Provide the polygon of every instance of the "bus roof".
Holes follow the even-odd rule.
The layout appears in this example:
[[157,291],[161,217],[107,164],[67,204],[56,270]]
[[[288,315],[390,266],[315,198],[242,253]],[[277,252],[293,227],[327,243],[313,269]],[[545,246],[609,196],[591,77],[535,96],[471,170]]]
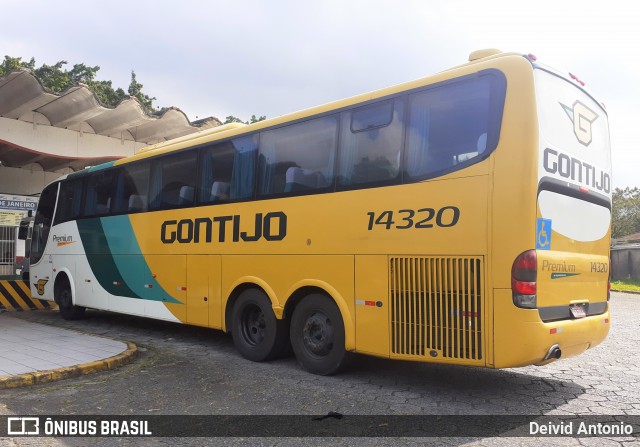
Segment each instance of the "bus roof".
[[431,82],[438,82],[438,78],[445,78],[452,71],[498,58],[515,57],[523,58],[528,56],[518,53],[504,53],[496,49],[486,49],[472,52],[469,56],[469,61],[460,65],[426,77],[327,103],[247,125],[240,123],[233,123],[209,129],[195,134],[191,134],[164,142],[145,147],[132,156],[95,166],[61,177],[57,181],[87,174],[114,166],[131,162],[218,140],[229,138],[246,132],[257,131],[302,119],[315,115],[341,109],[355,103],[366,102],[386,97],[402,91],[420,87]]

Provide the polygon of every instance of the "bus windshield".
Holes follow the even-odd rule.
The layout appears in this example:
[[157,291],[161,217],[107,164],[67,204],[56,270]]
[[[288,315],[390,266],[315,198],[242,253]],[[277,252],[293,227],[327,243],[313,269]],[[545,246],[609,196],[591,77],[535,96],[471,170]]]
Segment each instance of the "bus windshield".
[[46,187],[42,192],[34,220],[34,224],[31,245],[30,263],[35,264],[39,262],[44,252],[48,238],[52,222],[55,206],[58,187],[57,182]]

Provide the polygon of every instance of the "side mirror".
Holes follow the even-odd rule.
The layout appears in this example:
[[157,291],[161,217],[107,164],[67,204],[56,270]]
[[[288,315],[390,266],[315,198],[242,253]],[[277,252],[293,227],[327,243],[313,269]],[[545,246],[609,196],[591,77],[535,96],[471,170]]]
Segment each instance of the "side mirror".
[[22,240],[26,240],[28,236],[28,232],[29,228],[28,226],[20,226],[18,230],[18,239]]

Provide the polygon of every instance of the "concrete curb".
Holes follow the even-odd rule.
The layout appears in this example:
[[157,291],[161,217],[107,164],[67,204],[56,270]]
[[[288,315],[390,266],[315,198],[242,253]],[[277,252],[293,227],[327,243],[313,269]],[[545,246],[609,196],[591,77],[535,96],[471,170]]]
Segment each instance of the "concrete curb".
[[0,377],[0,390],[40,384],[71,378],[102,371],[115,369],[132,361],[138,354],[138,350],[136,345],[130,342],[125,342],[127,345],[127,349],[121,353],[103,360],[95,361],[78,365],[44,371],[40,371],[12,376]]
[[640,295],[640,292],[636,291],[629,291],[617,290],[611,289],[611,292],[616,292],[620,293],[633,294]]

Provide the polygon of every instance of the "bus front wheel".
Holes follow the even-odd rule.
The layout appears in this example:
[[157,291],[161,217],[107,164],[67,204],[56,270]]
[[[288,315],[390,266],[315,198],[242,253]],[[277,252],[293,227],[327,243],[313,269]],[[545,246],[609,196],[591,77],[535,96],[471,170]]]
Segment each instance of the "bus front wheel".
[[77,320],[83,317],[86,309],[85,307],[73,305],[72,293],[69,283],[65,280],[56,288],[55,295],[55,302],[58,304],[60,313],[63,319],[68,320]]
[[337,372],[344,366],[347,355],[345,348],[345,338],[344,325],[340,311],[333,300],[323,294],[313,294],[304,298],[296,307],[292,316],[291,329],[290,334],[292,347],[296,358],[303,368],[312,373],[320,375],[329,375]]
[[271,302],[265,293],[256,289],[248,289],[241,293],[233,306],[231,324],[232,337],[236,348],[244,358],[258,362],[270,360],[281,355],[286,349],[288,342],[288,332],[284,321],[277,319],[271,307]]

